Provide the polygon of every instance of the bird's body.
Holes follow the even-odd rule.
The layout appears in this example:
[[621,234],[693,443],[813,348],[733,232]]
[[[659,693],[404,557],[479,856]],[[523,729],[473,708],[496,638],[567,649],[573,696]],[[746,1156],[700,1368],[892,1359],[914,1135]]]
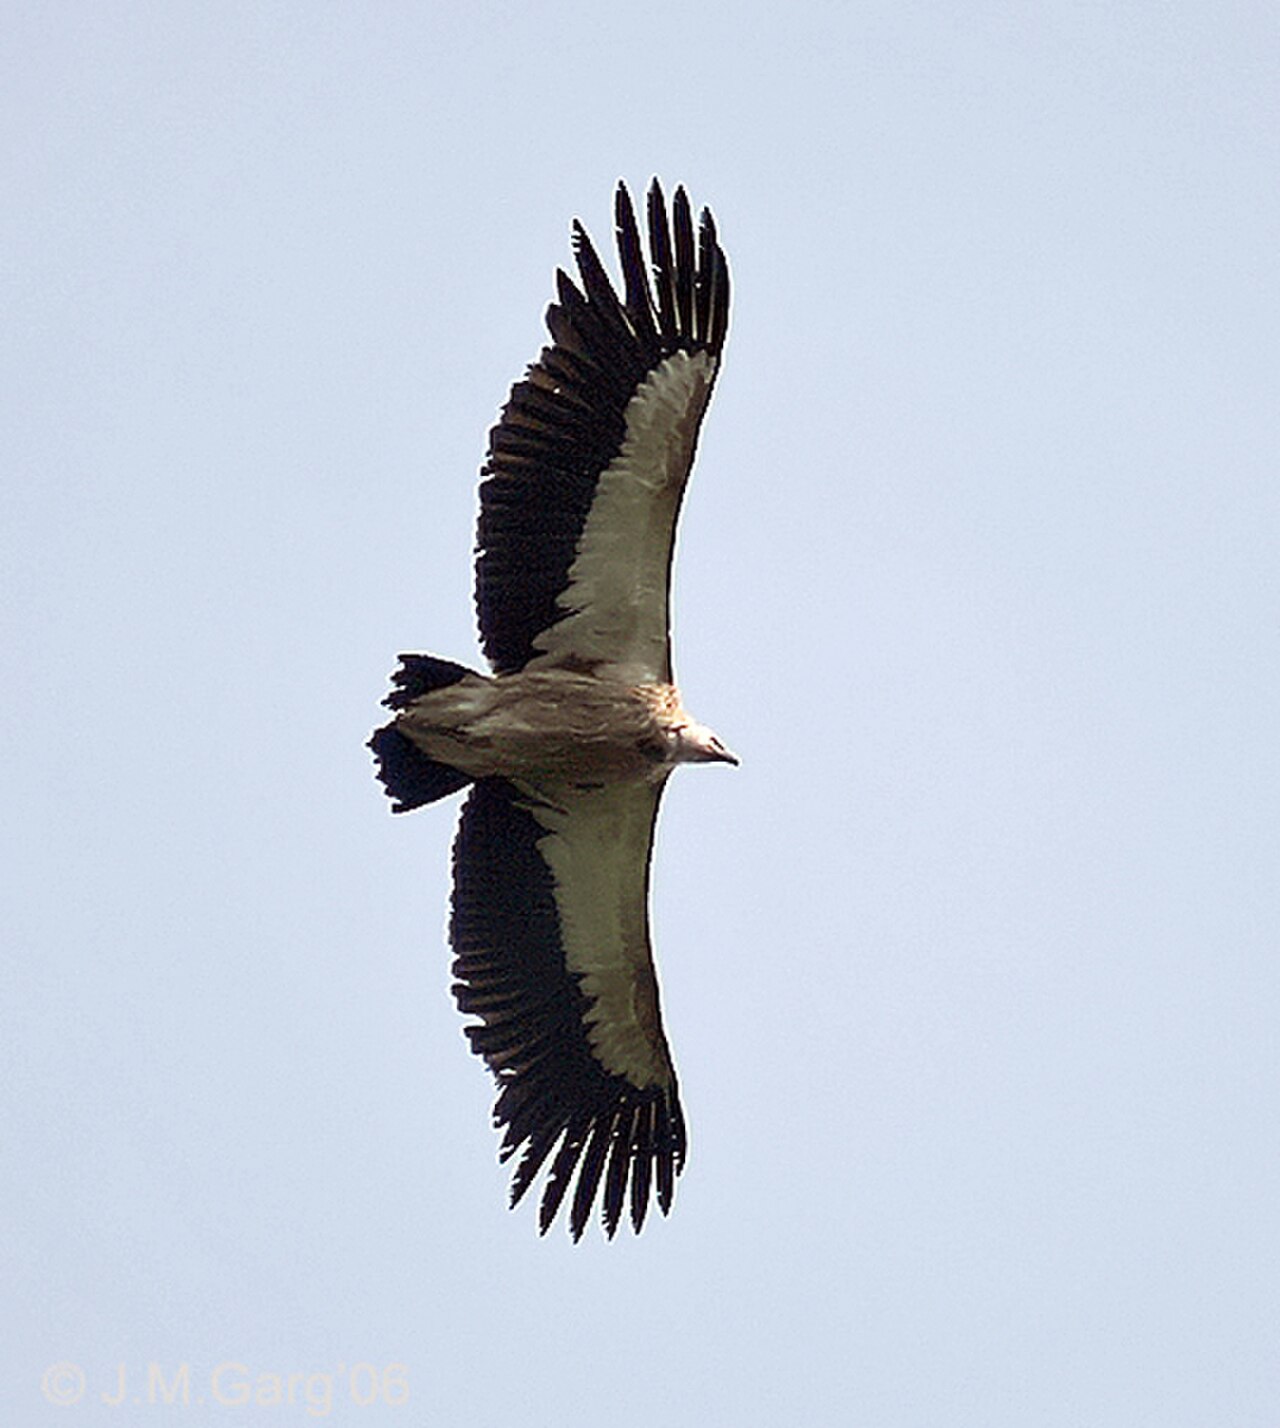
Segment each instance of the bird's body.
[[620,184],[615,212],[625,295],[619,300],[582,228],[574,236],[582,289],[558,273],[558,300],[546,315],[553,341],[514,389],[492,437],[481,490],[475,602],[492,676],[428,655],[404,655],[386,703],[396,716],[369,741],[395,812],[422,806],[470,785],[455,844],[452,937],[458,1006],[478,1019],[466,1032],[499,1080],[494,1122],[505,1128],[503,1157],[521,1151],[511,1193],[517,1202],[549,1160],[539,1222],[545,1231],[573,1186],[568,1222],[576,1240],[599,1194],[605,1230],[612,1236],[627,1200],[638,1232],[653,1188],[665,1214],[687,1149],[675,1072],[661,1021],[648,926],[648,882],[654,827],[665,782],[678,763],[736,761],[711,731],[686,714],[671,674],[669,594],[675,527],[727,330],[729,273],[705,210],[695,239],[688,199],[677,189],[670,217],[656,181],[648,195],[649,274],[629,197]]
[[583,789],[620,782],[658,783],[666,778],[678,762],[697,761],[699,745],[688,739],[690,729],[701,729],[682,708],[678,691],[670,683],[632,685],[616,679],[555,668],[491,677],[475,674],[419,697],[400,718],[397,727],[431,759],[448,764],[476,779],[497,776],[514,779],[534,792],[553,797],[561,785]]

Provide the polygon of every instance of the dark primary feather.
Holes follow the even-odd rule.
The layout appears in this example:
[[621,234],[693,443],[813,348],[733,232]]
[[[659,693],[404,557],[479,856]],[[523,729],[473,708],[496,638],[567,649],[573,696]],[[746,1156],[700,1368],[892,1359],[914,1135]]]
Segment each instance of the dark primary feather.
[[573,244],[582,287],[561,272],[557,276],[557,300],[547,311],[547,325],[553,341],[514,389],[492,433],[483,475],[476,570],[476,605],[484,650],[496,672],[519,671],[533,656],[536,637],[565,613],[557,607],[601,474],[622,449],[625,407],[651,370],[674,351],[721,353],[727,329],[730,278],[710,214],[703,210],[695,243],[689,199],[682,188],[675,191],[669,224],[666,201],[655,179],[648,193],[647,211],[652,282],[646,272],[640,235],[628,191],[620,183],[615,208],[624,297],[619,299],[587,234],[575,224]]
[[545,832],[511,785],[498,778],[477,782],[464,807],[454,850],[454,888],[451,934],[458,1006],[481,1022],[466,1029],[474,1050],[483,1055],[499,1081],[494,1123],[504,1130],[502,1159],[521,1153],[512,1181],[512,1204],[519,1202],[549,1158],[551,1163],[539,1210],[540,1229],[546,1232],[576,1178],[568,1225],[575,1241],[581,1236],[600,1192],[604,1227],[613,1236],[628,1198],[633,1228],[643,1225],[655,1172],[659,1207],[666,1214],[686,1152],[685,1129],[676,1086],[640,1088],[607,1070],[593,1057],[585,1025],[590,1001],[565,963],[551,875],[537,848]]

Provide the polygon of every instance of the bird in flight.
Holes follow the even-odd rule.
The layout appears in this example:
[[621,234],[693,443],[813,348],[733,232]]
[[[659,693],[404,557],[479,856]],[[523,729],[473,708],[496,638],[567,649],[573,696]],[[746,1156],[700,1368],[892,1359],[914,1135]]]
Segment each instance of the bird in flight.
[[549,1160],[538,1223],[545,1234],[569,1192],[569,1233],[579,1240],[599,1194],[603,1227],[611,1239],[626,1205],[636,1233],[644,1223],[652,1188],[666,1215],[687,1150],[674,1064],[662,1025],[648,919],[649,870],[658,805],[668,777],[681,762],[738,762],[712,731],[685,712],[671,669],[669,598],[676,521],[723,351],[729,312],[729,274],[711,214],[703,209],[695,234],[689,199],[679,187],[669,209],[656,179],[647,199],[647,261],[628,190],[619,183],[614,211],[623,290],[620,298],[580,223],[572,228],[579,283],[557,271],[557,297],[546,313],[551,342],[513,389],[491,436],[480,488],[475,597],[481,640],[491,677],[430,655],[403,654],[385,704],[395,715],[369,742],[394,812],[410,811],[470,785],[454,845],[451,937],[457,1006],[478,1021],[465,1032],[498,1081],[493,1123],[503,1132],[501,1159],[519,1154],[510,1193],[515,1206]]

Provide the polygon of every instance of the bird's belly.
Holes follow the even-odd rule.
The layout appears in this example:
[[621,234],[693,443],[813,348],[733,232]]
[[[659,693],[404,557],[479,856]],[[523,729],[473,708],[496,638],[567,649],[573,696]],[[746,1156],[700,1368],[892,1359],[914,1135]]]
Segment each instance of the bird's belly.
[[404,731],[431,756],[476,777],[502,776],[538,783],[592,784],[657,779],[664,773],[664,740],[655,715],[655,700],[649,690],[558,670],[496,678],[467,680],[423,697],[401,718]]

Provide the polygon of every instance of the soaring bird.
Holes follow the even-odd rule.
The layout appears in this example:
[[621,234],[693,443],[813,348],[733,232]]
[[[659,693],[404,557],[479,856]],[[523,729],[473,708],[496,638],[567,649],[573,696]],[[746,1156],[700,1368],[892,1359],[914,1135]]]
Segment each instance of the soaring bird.
[[385,703],[395,716],[368,741],[395,813],[414,809],[470,785],[454,846],[451,939],[457,1006],[478,1021],[465,1032],[498,1081],[493,1123],[503,1134],[500,1159],[519,1154],[510,1191],[514,1207],[550,1159],[539,1208],[539,1231],[546,1233],[570,1190],[569,1233],[578,1241],[599,1195],[603,1228],[612,1239],[626,1203],[635,1232],[644,1224],[652,1187],[665,1216],[686,1158],[686,1133],[673,1061],[662,1025],[648,919],[649,872],[657,810],[667,778],[681,762],[738,762],[711,730],[690,717],[673,682],[668,604],[676,522],[726,338],[731,284],[711,213],[703,209],[695,234],[688,195],[677,187],[670,210],[656,179],[648,190],[648,266],[628,189],[619,183],[614,210],[623,295],[620,299],[580,222],[572,227],[579,284],[560,271],[546,319],[552,341],[513,389],[490,438],[480,489],[475,601],[490,677],[431,655],[403,654]]

